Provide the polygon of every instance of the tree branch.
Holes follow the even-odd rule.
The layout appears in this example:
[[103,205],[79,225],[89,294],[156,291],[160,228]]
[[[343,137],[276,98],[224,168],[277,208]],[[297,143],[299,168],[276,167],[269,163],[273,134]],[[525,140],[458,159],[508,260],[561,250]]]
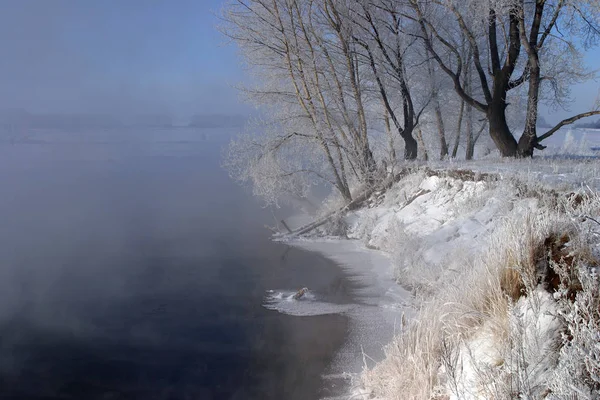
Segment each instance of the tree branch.
[[508,85],[508,89],[510,90],[515,88],[521,85],[530,78],[530,71],[529,62],[525,67],[520,77],[514,80],[511,80]]
[[546,39],[547,39],[555,25],[558,18],[560,14],[560,12],[563,6],[564,6],[565,0],[560,0],[558,4],[557,5],[552,18],[548,25],[546,27],[537,45],[538,49],[542,47]]
[[497,37],[496,14],[494,9],[490,7],[489,13],[489,17],[488,36],[490,49],[490,54],[492,66],[492,73],[495,74],[500,68],[500,60],[498,48]]
[[548,138],[561,128],[566,125],[572,124],[573,123],[580,119],[594,115],[600,114],[600,110],[592,111],[580,114],[563,120],[554,127],[544,134],[537,138],[537,142],[540,142]]
[[474,35],[468,27],[461,14],[454,5],[449,5],[450,9],[455,15],[460,27],[463,32],[467,37],[470,43],[471,47],[473,51],[473,60],[478,74],[485,99],[489,104],[492,100],[492,96],[485,71],[482,66],[481,62],[479,46],[478,45]]
[[[456,91],[462,99],[470,105],[482,112],[487,112],[487,105],[476,100],[466,93],[460,82],[460,77],[462,70],[462,59],[458,50],[442,37],[431,23],[425,19],[419,6],[417,0],[411,0],[411,5],[417,14],[417,18],[410,18],[419,24],[422,32],[422,38],[424,41],[426,46],[431,54],[445,73],[452,79]],[[448,48],[451,52],[455,54],[457,61],[457,72],[455,72],[445,64],[441,57],[434,48],[427,29],[427,25],[438,40]]]

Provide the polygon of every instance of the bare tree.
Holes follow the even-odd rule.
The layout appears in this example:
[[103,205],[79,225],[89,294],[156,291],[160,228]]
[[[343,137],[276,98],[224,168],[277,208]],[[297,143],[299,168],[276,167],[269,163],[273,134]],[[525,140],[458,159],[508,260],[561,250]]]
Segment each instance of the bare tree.
[[[399,136],[404,142],[404,159],[413,160],[419,152],[429,157],[425,144],[435,140],[441,159],[449,155],[447,131],[456,121],[456,131],[451,156],[456,158],[459,146],[464,143],[466,160],[474,156],[475,144],[485,128],[503,156],[532,156],[535,149],[543,149],[542,142],[564,126],[600,111],[594,110],[567,118],[541,135],[535,130],[540,101],[562,105],[568,97],[568,86],[592,76],[581,64],[582,49],[595,45],[600,36],[600,3],[594,0],[408,0],[403,2],[395,0],[228,0],[223,14],[225,34],[238,44],[247,64],[256,77],[256,87],[243,89],[251,101],[265,110],[268,120],[262,134],[247,133],[231,144],[227,164],[239,180],[252,181],[256,193],[275,203],[280,195],[304,196],[311,185],[319,181],[329,182],[348,203],[352,200],[353,188],[378,182],[380,171],[396,159],[395,138]],[[508,123],[511,110],[524,109],[513,104],[527,104],[523,132],[518,142]],[[375,127],[383,122],[386,149],[379,165],[373,150],[381,141]],[[434,129],[422,129],[424,120],[433,121]],[[483,113],[484,119],[474,116],[475,111]]]
[[[556,61],[552,49],[546,51],[548,47],[558,48],[571,56],[572,60],[581,60],[576,42],[580,40],[587,46],[595,43],[600,33],[600,25],[597,16],[599,3],[590,1],[559,0],[555,1],[537,0],[530,5],[521,0],[517,15],[520,39],[527,56],[527,63],[524,73],[524,78],[528,80],[527,111],[524,131],[518,142],[518,151],[521,156],[532,156],[535,148],[541,150],[545,148],[541,143],[563,126],[570,124],[582,118],[600,113],[597,109],[567,118],[539,137],[536,130],[539,100],[542,82],[546,81],[555,86],[576,81],[589,76],[581,68],[581,63],[569,66],[568,70],[563,69],[564,64],[552,65],[552,61]],[[546,64],[550,64],[553,68],[543,68]],[[553,37],[560,33],[560,39]],[[550,53],[549,57],[544,53]]]
[[[405,144],[404,158],[408,160],[416,159],[418,151],[418,143],[413,136],[413,132],[418,123],[419,119],[427,104],[428,100],[419,107],[415,104],[415,97],[412,92],[407,70],[407,59],[410,49],[414,42],[404,30],[402,13],[404,6],[393,0],[383,0],[375,2],[357,0],[354,5],[356,10],[350,18],[360,29],[356,39],[365,51],[376,85],[384,106],[386,114],[392,122],[398,134],[403,140]],[[401,107],[399,111],[394,105],[394,98],[400,99]]]
[[[316,143],[323,156],[326,170],[306,169],[303,162],[297,160],[296,170],[270,175],[272,179],[286,179],[302,173],[321,178],[331,183],[348,202],[352,199],[348,175],[349,171],[362,181],[370,182],[377,167],[369,146],[366,117],[362,100],[361,84],[358,75],[352,45],[347,39],[351,37],[345,26],[335,21],[337,12],[322,2],[303,2],[292,0],[237,0],[229,3],[224,12],[225,26],[223,31],[240,46],[247,62],[258,75],[260,87],[244,90],[254,103],[267,106],[280,129],[280,134],[268,136],[272,142],[264,143],[259,147],[237,148],[238,151],[260,150],[260,158],[265,157],[273,161],[267,164],[272,168],[275,162],[286,163],[290,169],[289,160],[282,159],[286,146],[296,146],[297,142],[306,143],[306,147],[312,149]],[[253,164],[247,164],[248,170],[260,175],[259,163],[254,158],[240,157],[248,161],[253,160]],[[349,84],[343,82],[342,77],[351,76]],[[308,157],[322,159],[309,152]],[[257,176],[254,181],[262,181],[261,176]]]
[[326,59],[325,69],[325,78],[332,89],[332,100],[342,121],[338,128],[349,131],[353,140],[352,148],[356,149],[357,155],[362,171],[363,182],[373,183],[376,164],[369,142],[367,115],[365,104],[363,85],[360,72],[360,63],[357,51],[357,44],[354,38],[354,27],[349,19],[345,17],[347,11],[341,2],[330,0],[316,1],[306,1],[315,17],[310,19],[311,22],[320,19],[323,30],[312,29],[314,39],[319,45],[322,52],[322,58]]
[[[568,43],[570,48],[575,48],[575,42],[581,39],[582,30],[589,39],[598,32],[597,25],[588,11],[596,4],[593,0],[586,1],[568,0],[536,0],[533,8],[522,0],[510,0],[482,1],[470,0],[459,3],[448,0],[410,0],[414,13],[405,15],[419,24],[423,41],[442,70],[452,79],[456,93],[470,106],[485,114],[488,121],[490,135],[503,156],[530,156],[541,141],[556,131],[552,129],[538,138],[535,129],[543,58],[537,56],[550,41],[545,39],[558,33],[557,23],[562,22],[573,25],[569,36],[561,35],[561,41]],[[508,92],[524,84],[528,84],[528,119],[522,143],[518,144],[507,123],[506,113]],[[460,73],[467,65],[471,65],[477,76],[477,92],[481,93],[480,98],[466,93]],[[471,61],[465,60],[459,49],[459,36],[465,36],[472,55]],[[593,110],[562,121],[559,127],[598,112]],[[520,57],[522,48],[526,50],[527,58]],[[580,11],[565,12],[567,8]],[[439,18],[450,14],[451,18]]]
[[449,152],[445,131],[444,120],[442,113],[442,106],[440,100],[440,96],[435,67],[434,62],[431,58],[427,58],[427,67],[429,80],[432,88],[432,98],[437,132],[440,145],[440,159],[443,159],[448,156]]

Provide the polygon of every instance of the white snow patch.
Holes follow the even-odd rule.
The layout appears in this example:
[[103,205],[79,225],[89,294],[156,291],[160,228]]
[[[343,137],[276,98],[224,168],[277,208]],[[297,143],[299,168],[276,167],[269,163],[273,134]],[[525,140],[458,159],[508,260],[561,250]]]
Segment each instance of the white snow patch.
[[[499,179],[465,180],[417,171],[404,178],[366,207],[349,213],[345,218],[348,240],[321,239],[295,240],[290,244],[321,253],[339,263],[359,285],[357,305],[343,312],[351,318],[351,338],[338,356],[330,374],[355,377],[365,367],[362,384],[353,387],[353,398],[486,399],[508,394],[525,398],[541,398],[546,394],[556,370],[557,347],[562,326],[557,316],[557,303],[551,294],[533,286],[527,288],[527,295],[512,305],[500,288],[500,272],[525,259],[530,248],[528,228],[542,241],[552,229],[562,229],[566,221],[581,223],[576,215],[557,215],[556,206],[548,206],[553,195],[543,198],[544,190],[575,190],[582,185],[588,190],[599,187],[600,167],[592,163],[577,163],[567,160],[554,160],[544,163],[512,160],[469,164],[476,171],[499,174]],[[457,369],[449,376],[438,356],[443,338],[451,338],[451,348],[447,349]],[[406,339],[397,339],[388,347],[385,356],[382,348],[401,332]],[[598,216],[596,207],[586,209],[586,214]],[[561,193],[556,201],[567,201],[567,193]],[[416,306],[427,312],[417,315]]]
[[[358,303],[351,305],[332,305],[315,302],[315,306],[322,312],[336,309],[350,317],[350,328],[348,340],[336,356],[326,376],[346,379],[347,384],[352,387],[365,367],[371,367],[384,358],[383,349],[392,339],[403,317],[413,315],[412,300],[409,292],[396,283],[393,264],[389,256],[384,253],[366,248],[363,244],[355,240],[331,239],[299,239],[287,243],[311,251],[317,252],[338,263],[341,268],[360,286],[355,294]],[[305,307],[307,303],[302,303],[298,307]]]
[[308,291],[299,299],[294,298],[296,291],[285,291],[268,290],[263,305],[266,309],[277,311],[281,313],[296,316],[311,316],[331,314],[338,314],[348,312],[356,306],[350,304],[336,304],[327,302],[319,301],[315,293]]
[[[448,368],[443,366],[440,372],[446,376],[445,384],[449,389],[449,400],[475,400],[491,398],[498,393],[520,393],[526,398],[544,398],[551,384],[558,355],[556,349],[560,338],[561,324],[557,316],[558,306],[550,294],[538,287],[531,296],[521,297],[510,311],[510,333],[508,338],[502,338],[495,323],[489,320],[476,330],[471,337],[462,342],[455,355],[456,364],[452,374],[448,374]],[[454,382],[449,382],[448,376],[453,376]]]

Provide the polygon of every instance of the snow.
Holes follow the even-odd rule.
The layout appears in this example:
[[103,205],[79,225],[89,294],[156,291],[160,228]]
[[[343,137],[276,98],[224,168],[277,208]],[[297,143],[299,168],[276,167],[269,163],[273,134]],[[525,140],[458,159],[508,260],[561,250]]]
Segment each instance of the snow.
[[306,300],[292,300],[293,292],[275,290],[268,294],[264,307],[280,312],[296,316],[342,313],[349,317],[351,326],[348,340],[338,353],[330,369],[324,378],[333,381],[342,380],[352,387],[359,378],[364,366],[371,367],[384,357],[383,347],[392,340],[395,330],[395,326],[399,324],[403,317],[412,315],[414,311],[411,305],[411,296],[409,292],[396,283],[392,260],[384,253],[367,248],[358,240],[328,239],[301,239],[289,241],[287,243],[310,251],[317,252],[334,261],[357,283],[359,287],[355,293],[356,303],[347,305],[333,304],[319,301],[318,295]]
[[317,295],[309,291],[299,299],[294,298],[296,292],[283,290],[269,290],[266,295],[263,306],[268,309],[277,311],[281,313],[296,316],[310,316],[345,313],[351,310],[356,306],[345,304],[335,304],[319,300]]
[[409,316],[412,312],[410,305],[410,293],[395,283],[391,260],[386,255],[376,251],[368,249],[358,242],[343,240],[328,240],[326,241],[296,241],[292,243],[308,250],[318,252],[338,263],[361,287],[356,294],[357,300],[357,305],[346,313],[350,319],[350,335],[346,343],[337,356],[333,364],[331,373],[345,373],[350,380],[356,380],[365,366],[371,367],[384,357],[383,348],[393,337],[396,325],[400,324],[404,314]]
[[388,306],[404,302],[410,298],[410,294],[395,282],[394,275],[394,269],[390,258],[387,254],[367,248],[358,241],[338,239],[330,239],[326,240],[299,240],[289,243],[310,251],[319,252],[337,263],[356,280],[363,286],[357,291],[358,299],[362,304],[379,307]]
[[[556,377],[560,345],[563,320],[559,317],[559,304],[552,294],[531,283],[526,289],[527,294],[513,303],[500,288],[503,273],[514,269],[526,280],[527,272],[521,263],[528,259],[532,245],[543,241],[549,233],[569,227],[584,235],[594,227],[592,222],[573,224],[582,212],[598,217],[598,200],[572,214],[565,192],[585,190],[590,196],[599,185],[599,166],[563,159],[475,162],[467,164],[475,172],[496,174],[494,180],[483,175],[473,180],[452,177],[443,172],[464,167],[453,163],[430,163],[427,169],[416,170],[366,206],[345,216],[347,240],[318,237],[295,239],[290,244],[321,253],[340,264],[360,285],[356,304],[343,306],[320,303],[318,298],[303,302],[291,302],[283,297],[269,304],[278,311],[298,315],[339,312],[349,316],[352,324],[350,339],[339,354],[328,379],[352,378],[353,395],[366,398],[395,399],[413,398],[482,399],[521,396],[537,398],[547,395]],[[567,211],[559,213],[543,190],[555,192]]]
[[[560,337],[561,324],[558,318],[556,303],[549,293],[537,288],[531,297],[522,297],[512,309],[510,315],[511,330],[515,336],[510,338],[512,343],[507,349],[498,345],[497,326],[491,321],[484,322],[482,326],[476,329],[470,338],[462,343],[457,353],[455,383],[449,386],[453,388],[449,394],[449,400],[474,400],[491,398],[493,394],[506,390],[505,385],[517,387],[528,386],[525,390],[534,398],[543,398],[546,391],[552,382],[554,366],[558,355],[555,350]],[[512,375],[507,382],[501,382],[507,372]],[[483,374],[489,374],[492,379],[482,379]],[[507,350],[509,354],[503,354],[502,350]]]

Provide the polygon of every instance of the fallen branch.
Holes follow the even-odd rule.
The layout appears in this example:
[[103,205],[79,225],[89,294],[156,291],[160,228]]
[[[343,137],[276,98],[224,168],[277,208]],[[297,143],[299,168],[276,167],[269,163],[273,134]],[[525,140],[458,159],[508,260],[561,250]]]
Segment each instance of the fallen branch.
[[347,212],[357,209],[376,192],[382,190],[386,190],[401,179],[410,173],[414,169],[410,168],[404,168],[395,175],[391,175],[384,180],[381,185],[376,185],[366,190],[349,203],[346,205],[330,213],[319,219],[290,232],[286,234],[273,235],[277,238],[282,239],[289,238],[305,234],[323,225],[332,220],[336,216],[345,214]]
[[403,209],[409,205],[413,202],[419,197],[426,194],[430,193],[430,190],[425,189],[421,189],[416,193],[409,199],[400,207],[400,210]]
[[[366,200],[368,200],[376,191],[386,190],[406,176],[418,169],[418,167],[405,167],[396,174],[388,176],[380,185],[376,185],[366,190],[360,195],[346,205],[330,213],[319,219],[287,233],[278,233],[273,236],[277,239],[285,239],[303,235],[313,230],[322,226],[337,216],[343,215],[347,212],[360,208]],[[465,181],[494,180],[501,179],[498,175],[494,174],[480,173],[467,170],[452,170],[448,171],[438,170],[433,170],[426,167],[424,170],[428,176],[444,176]],[[420,196],[429,193],[429,191],[422,189],[412,196],[402,207],[407,206]]]

